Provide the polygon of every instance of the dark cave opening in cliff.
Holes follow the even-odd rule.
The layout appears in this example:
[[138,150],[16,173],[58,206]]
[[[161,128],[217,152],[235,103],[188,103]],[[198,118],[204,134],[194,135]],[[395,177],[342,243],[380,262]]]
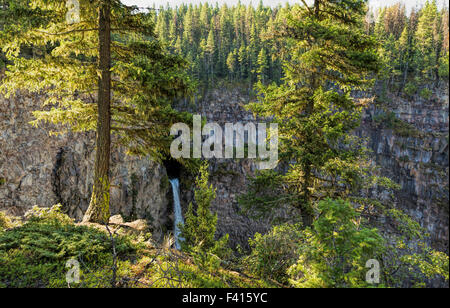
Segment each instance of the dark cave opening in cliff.
[[178,178],[179,180],[183,167],[179,162],[172,158],[170,158],[163,161],[163,164],[166,170],[169,179],[173,179]]

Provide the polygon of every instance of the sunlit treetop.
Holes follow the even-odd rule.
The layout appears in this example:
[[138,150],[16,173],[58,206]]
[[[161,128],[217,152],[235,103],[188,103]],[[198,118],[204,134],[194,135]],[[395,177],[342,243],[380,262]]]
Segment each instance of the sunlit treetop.
[[[0,91],[9,96],[15,94],[18,89],[44,93],[43,110],[34,112],[35,120],[34,125],[44,122],[62,124],[74,131],[84,131],[95,130],[97,120],[98,60],[99,49],[98,28],[98,9],[101,1],[79,0],[79,22],[73,22],[73,18],[68,18],[69,7],[66,0],[11,0],[7,0],[0,11],[0,45],[8,60],[6,75],[1,82]],[[126,145],[132,154],[150,154],[158,158],[167,148],[169,124],[180,120],[181,115],[172,109],[171,104],[174,99],[187,96],[192,92],[192,84],[184,72],[187,64],[182,58],[165,53],[154,33],[153,13],[140,11],[136,8],[123,5],[120,1],[111,0],[111,54],[112,94],[111,105],[112,129],[120,143]]]

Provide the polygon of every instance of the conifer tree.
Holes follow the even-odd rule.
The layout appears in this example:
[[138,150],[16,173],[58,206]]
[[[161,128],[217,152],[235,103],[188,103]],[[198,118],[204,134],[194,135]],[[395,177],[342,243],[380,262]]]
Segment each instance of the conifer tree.
[[[48,1],[44,0],[9,0],[6,10],[1,10],[0,45],[10,62],[0,88],[8,97],[21,89],[46,93],[42,109],[34,112],[35,120],[33,124],[38,125],[42,122],[61,124],[75,132],[96,130],[97,134],[94,173],[94,183],[90,205],[83,220],[104,223],[109,221],[109,173],[111,138],[111,130],[117,142],[127,147],[129,153],[161,158],[168,150],[170,124],[180,120],[180,115],[171,108],[171,103],[174,98],[188,94],[191,88],[189,79],[184,72],[187,63],[179,57],[166,54],[155,36],[152,14],[140,13],[137,8],[125,6],[116,0],[79,1],[79,11],[75,12],[76,19],[67,18],[68,10],[65,0]],[[31,57],[22,57],[21,53],[26,47],[38,51]]]
[[211,76],[214,76],[214,64],[213,60],[215,51],[215,43],[214,32],[212,28],[209,32],[208,37],[206,43],[205,50],[207,54],[209,62],[208,65],[210,69]]
[[[156,23],[156,32],[162,42],[167,43],[167,50],[191,59],[190,74],[206,85],[210,79],[221,79],[233,75],[251,87],[258,78],[258,55],[263,47],[269,56],[268,63],[267,82],[274,81],[279,84],[283,76],[281,56],[283,52],[282,46],[287,42],[283,40],[276,41],[268,40],[271,34],[284,27],[285,15],[291,10],[291,6],[264,7],[260,2],[255,10],[254,6],[237,5],[229,8],[226,4],[219,8],[205,3],[201,5],[183,5],[176,8],[166,7],[160,8],[154,18]],[[427,49],[433,57],[428,70],[418,67],[430,61],[421,55],[417,28],[420,18],[424,19],[426,8],[412,11],[407,18],[405,7],[402,3],[380,9],[377,13],[376,23],[375,16],[372,12],[365,17],[365,34],[375,34],[379,44],[378,52],[382,66],[378,79],[384,82],[387,90],[395,90],[400,94],[407,84],[410,90],[421,84],[414,85],[419,81],[425,85],[430,81],[438,80],[440,76],[447,76],[447,60],[444,43],[446,36],[445,26],[448,19],[443,16],[445,9],[434,14],[435,18],[430,23],[432,40]],[[235,49],[241,51],[240,55],[239,72],[231,72],[227,63],[229,56]],[[207,52],[207,46],[214,46],[214,53]]]
[[[286,27],[277,34],[281,37],[287,37],[290,57],[284,64],[285,83],[281,85],[258,85],[260,102],[252,103],[250,107],[258,116],[267,117],[274,116],[279,125],[280,149],[280,158],[290,164],[286,174],[279,174],[272,172],[263,172],[253,183],[249,193],[240,198],[243,205],[266,210],[278,205],[291,204],[301,209],[304,222],[308,226],[312,222],[315,203],[325,197],[340,198],[349,197],[350,193],[362,188],[368,165],[362,161],[364,149],[358,141],[351,137],[350,132],[359,125],[361,108],[350,96],[351,91],[364,89],[371,84],[370,74],[378,70],[378,61],[376,55],[376,44],[374,38],[365,34],[362,22],[366,11],[365,1],[359,0],[329,1],[315,0],[313,5],[294,6],[286,18]],[[272,186],[268,189],[258,188],[258,184]]]
[[[208,179],[209,175],[208,166],[205,162],[200,168],[198,176],[196,180],[195,201],[197,206],[195,211],[192,203],[189,204],[188,212],[186,214],[185,222],[184,226],[180,226],[183,239],[182,245],[183,249],[189,249],[194,247],[198,247],[204,251],[213,249],[217,244],[215,237],[217,221],[217,214],[214,214],[211,210],[212,201],[216,198],[216,189],[214,189],[212,185],[208,184]],[[229,236],[225,236],[220,241],[222,246],[226,245]]]
[[227,58],[227,66],[230,73],[230,80],[233,80],[237,68],[236,53],[237,52],[230,52]]
[[437,60],[436,53],[434,49],[435,43],[434,29],[437,16],[437,6],[435,0],[431,2],[427,1],[422,11],[422,15],[420,16],[418,21],[417,30],[415,34],[417,51],[416,58],[416,63],[419,75],[424,77],[424,82],[433,80],[435,76],[435,70],[437,70]]
[[442,15],[442,22],[441,26],[442,38],[442,48],[439,60],[439,77],[443,77],[448,79],[449,75],[449,12],[447,8],[443,10]]
[[201,35],[203,37],[207,36],[209,34],[210,16],[210,8],[207,2],[205,2],[201,7],[200,15],[200,19]]
[[268,76],[267,77],[268,73],[269,66],[267,54],[265,48],[262,48],[258,56],[257,65],[258,63],[257,75],[258,73],[258,80],[263,84],[265,84],[267,80]]

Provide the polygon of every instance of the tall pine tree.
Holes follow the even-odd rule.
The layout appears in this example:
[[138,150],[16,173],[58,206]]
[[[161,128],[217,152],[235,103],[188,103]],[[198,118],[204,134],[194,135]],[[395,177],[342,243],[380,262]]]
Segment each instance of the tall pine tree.
[[[170,107],[173,98],[185,96],[191,89],[189,79],[184,72],[187,64],[183,59],[165,53],[155,35],[152,14],[140,13],[136,7],[127,7],[117,0],[79,0],[79,10],[70,15],[66,0],[9,0],[5,10],[1,10],[0,44],[10,63],[7,68],[6,75],[1,82],[0,91],[10,96],[20,89],[46,93],[42,109],[34,112],[36,126],[43,121],[62,125],[76,132],[96,130],[97,134],[93,190],[90,204],[84,220],[92,222],[109,222],[109,173],[111,138],[111,130],[119,143],[127,147],[131,154],[150,155],[159,159],[168,149],[170,124],[180,120],[180,115]],[[23,51],[28,48],[36,50],[32,57],[22,57]]]
[[326,197],[339,198],[346,198],[363,187],[368,164],[363,161],[364,150],[359,141],[351,135],[351,131],[360,125],[361,106],[350,95],[352,90],[362,90],[371,85],[371,74],[378,70],[375,39],[364,33],[363,21],[366,11],[366,1],[360,0],[327,1],[315,0],[312,5],[294,6],[286,16],[285,27],[275,34],[281,38],[288,38],[289,60],[284,62],[285,81],[281,86],[273,85],[268,86],[258,85],[260,102],[250,104],[250,109],[262,117],[273,117],[280,127],[280,158],[290,166],[285,174],[264,172],[252,182],[250,192],[241,198],[241,203],[247,207],[256,205],[261,210],[270,210],[273,206],[289,204],[301,209],[304,223],[310,226],[314,215],[314,207],[318,201]]

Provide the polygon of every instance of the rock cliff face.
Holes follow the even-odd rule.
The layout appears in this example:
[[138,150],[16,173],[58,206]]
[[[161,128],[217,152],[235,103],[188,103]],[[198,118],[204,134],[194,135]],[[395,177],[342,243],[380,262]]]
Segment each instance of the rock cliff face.
[[[58,136],[49,136],[48,132],[53,127],[35,128],[28,124],[32,119],[31,111],[39,108],[41,96],[23,93],[11,99],[0,98],[0,210],[5,210],[15,215],[22,215],[34,205],[45,206],[61,203],[69,215],[79,220],[88,206],[92,185],[92,174],[94,154],[93,133],[73,134],[69,132]],[[161,166],[146,159],[127,157],[122,149],[114,149],[112,157],[111,210],[113,214],[120,213],[126,217],[147,219],[155,228],[165,226],[169,219],[167,214],[169,189],[168,180],[165,169]]]
[[[437,89],[432,99],[427,101],[418,98],[410,99],[389,95],[382,105],[366,109],[362,128],[357,132],[360,136],[369,138],[369,144],[373,151],[373,159],[381,168],[381,172],[402,185],[402,189],[396,193],[397,204],[417,219],[431,233],[433,246],[441,250],[448,250],[448,88]],[[87,208],[92,187],[91,171],[93,167],[93,134],[76,134],[68,133],[57,136],[49,136],[48,131],[52,127],[34,128],[27,123],[32,119],[31,111],[39,108],[40,95],[22,94],[14,98],[6,99],[0,97],[0,209],[20,216],[33,205],[46,206],[61,203],[72,217],[79,219]],[[120,213],[130,219],[147,219],[156,233],[171,229],[173,219],[172,214],[171,193],[166,168],[147,159],[126,156],[122,149],[114,149],[112,157],[112,173],[111,208],[112,214]],[[218,235],[228,233],[233,244],[247,245],[247,239],[257,232],[263,232],[269,228],[268,221],[255,221],[240,214],[237,198],[245,189],[248,176],[254,174],[255,166],[251,160],[215,160],[210,160],[211,182],[217,189],[217,197],[212,207],[219,215]],[[253,120],[253,116],[242,108],[249,98],[236,89],[221,89],[208,92],[200,104],[183,108],[203,115],[210,121],[214,121],[222,125],[226,122],[247,122]],[[182,205],[185,210],[193,197],[193,176],[180,172]],[[396,117],[391,117],[385,110],[393,111]]]
[[[448,230],[449,212],[448,201],[449,197],[448,184],[449,166],[448,111],[449,99],[447,85],[434,90],[434,95],[427,101],[418,96],[406,98],[398,95],[389,94],[373,106],[365,110],[361,128],[355,133],[368,140],[368,145],[373,152],[372,160],[380,167],[380,174],[389,177],[403,187],[395,195],[394,199],[397,206],[416,219],[430,233],[432,246],[438,250],[448,251],[449,234]],[[218,197],[214,204],[219,216],[219,229],[224,233],[229,233],[231,238],[244,245],[249,236],[256,231],[262,232],[268,229],[267,221],[250,222],[238,215],[239,207],[236,198],[245,188],[247,177],[254,174],[255,166],[251,161],[230,162],[225,160],[213,160],[210,162],[212,173],[212,182],[218,189]],[[210,121],[214,121],[222,125],[226,122],[235,123],[239,121],[245,123],[253,120],[253,116],[242,108],[249,98],[235,89],[227,91],[214,90],[207,94],[204,101],[195,108]]]
[[[373,159],[381,169],[382,174],[390,178],[401,185],[401,190],[395,193],[397,206],[416,219],[430,233],[432,246],[440,250],[448,251],[449,232],[448,228],[449,220],[449,192],[448,188],[449,174],[449,148],[448,129],[449,125],[448,110],[449,105],[448,86],[446,85],[434,90],[432,98],[427,101],[419,97],[407,98],[396,95],[387,95],[380,104],[366,110],[362,125],[358,132],[360,136],[368,138],[370,147],[373,151]],[[389,112],[393,113],[389,117]]]
[[[258,232],[262,233],[267,231],[270,227],[269,221],[264,220],[256,220],[248,218],[240,213],[240,206],[236,198],[246,190],[248,178],[254,174],[256,166],[253,160],[247,159],[232,160],[226,159],[209,159],[210,173],[210,182],[217,190],[217,196],[212,204],[212,208],[218,215],[218,223],[217,230],[219,236],[229,234],[231,245],[240,245],[244,248],[248,248],[248,239]],[[179,109],[187,110],[194,113],[199,114],[206,118],[208,122],[214,122],[224,128],[225,123],[235,123],[240,122],[245,125],[247,122],[254,121],[253,115],[244,109],[244,105],[249,101],[248,96],[244,95],[239,89],[215,89],[207,93],[202,101],[193,106],[180,106]],[[184,191],[184,208],[193,198],[193,191],[188,192]]]

